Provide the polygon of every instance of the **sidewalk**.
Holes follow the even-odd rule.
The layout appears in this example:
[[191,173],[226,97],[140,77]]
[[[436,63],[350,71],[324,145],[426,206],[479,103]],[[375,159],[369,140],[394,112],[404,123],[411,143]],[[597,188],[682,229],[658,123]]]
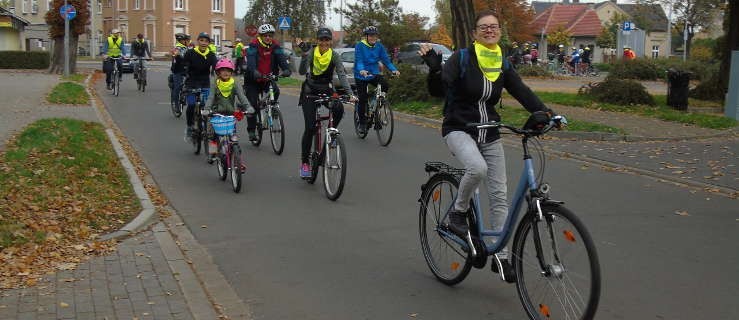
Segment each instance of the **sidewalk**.
[[[4,289],[0,291],[0,319],[163,319],[217,319],[217,314],[204,289],[166,227],[161,223],[153,228],[121,240],[114,253],[106,256],[94,257],[70,270],[60,270],[43,278],[33,287],[18,289]],[[7,72],[0,71],[0,80],[6,92],[12,92],[13,96],[0,98],[0,150],[4,150],[7,138],[38,119],[64,117],[97,122],[102,122],[92,106],[75,106],[51,105],[45,102],[45,96],[58,81],[58,76],[41,73]]]

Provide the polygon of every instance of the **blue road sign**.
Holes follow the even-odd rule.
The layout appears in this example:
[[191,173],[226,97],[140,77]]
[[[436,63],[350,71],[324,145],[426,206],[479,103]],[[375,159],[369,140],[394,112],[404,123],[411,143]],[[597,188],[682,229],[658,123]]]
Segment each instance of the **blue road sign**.
[[278,21],[278,25],[279,29],[284,30],[290,29],[291,27],[291,18],[286,16],[282,16],[284,17],[279,17]]
[[67,4],[60,7],[60,13],[62,17],[63,18],[67,20],[73,20],[76,15],[76,9],[71,5]]
[[629,21],[625,21],[623,25],[623,31],[630,31],[635,28],[635,27],[634,23]]

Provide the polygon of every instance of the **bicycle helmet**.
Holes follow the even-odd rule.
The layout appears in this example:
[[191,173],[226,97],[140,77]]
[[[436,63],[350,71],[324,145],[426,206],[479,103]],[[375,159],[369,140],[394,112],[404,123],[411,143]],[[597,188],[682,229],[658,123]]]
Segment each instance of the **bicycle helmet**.
[[185,40],[189,40],[190,38],[190,36],[184,33],[177,33],[175,36],[176,40],[178,41]]
[[223,68],[227,68],[233,70],[231,71],[235,70],[235,66],[233,62],[230,59],[226,58],[221,58],[217,63],[215,67],[216,72],[217,71]]
[[258,33],[261,34],[271,33],[275,33],[275,27],[270,24],[262,24],[258,29]]
[[375,26],[368,26],[363,29],[363,34],[366,35],[375,35],[379,34],[379,31],[377,27]]
[[330,29],[323,27],[318,29],[316,34],[316,38],[320,39],[321,38],[327,38],[332,39],[332,33]]
[[201,32],[200,34],[199,32],[197,39],[205,38],[209,40],[210,41],[211,39],[208,33],[206,32]]
[[115,28],[111,30],[111,34],[121,33],[119,32],[121,31],[117,28]]

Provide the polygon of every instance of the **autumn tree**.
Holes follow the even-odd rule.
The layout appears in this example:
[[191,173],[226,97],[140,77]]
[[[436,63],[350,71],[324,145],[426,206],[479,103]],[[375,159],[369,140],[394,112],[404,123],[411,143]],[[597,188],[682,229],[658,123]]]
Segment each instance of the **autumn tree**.
[[423,29],[429,18],[415,13],[404,14],[399,6],[399,0],[361,0],[349,5],[344,10],[336,9],[336,13],[342,13],[348,23],[345,27],[346,32],[345,39],[349,43],[361,40],[363,35],[362,31],[364,27],[371,25],[377,26],[380,32],[380,37],[384,46],[389,49],[400,46],[407,41],[427,38],[427,34]]
[[0,7],[5,8],[5,9],[9,8],[12,3],[12,1],[10,0],[0,0]]
[[625,15],[617,12],[611,18],[602,29],[600,35],[596,39],[596,43],[599,47],[604,48],[616,48],[617,42],[617,34],[619,31],[619,26],[623,24],[623,22],[630,19]]
[[[54,0],[53,5],[45,15],[45,20],[49,27],[49,36],[54,42],[49,73],[60,73],[64,71],[64,46],[65,22],[59,13],[61,8],[64,4],[64,0]],[[86,0],[67,0],[68,4],[73,6],[76,10],[76,14],[75,18],[69,21],[70,30],[69,41],[69,58],[70,72],[74,73],[76,70],[76,60],[79,36],[86,32],[86,27],[89,22],[89,10]]]
[[430,40],[435,43],[443,44],[444,45],[450,47],[454,44],[450,35],[449,35],[445,25],[440,23],[431,33]]
[[561,44],[568,47],[571,43],[572,34],[562,25],[558,25],[554,31],[547,35],[547,42],[551,45],[557,45]]
[[452,39],[456,48],[467,48],[472,42],[472,33],[474,30],[474,16],[475,18],[474,9],[474,5],[472,0],[450,0],[450,7],[452,22]]
[[279,29],[278,22],[279,17],[286,16],[291,18],[291,27],[290,32],[293,37],[313,37],[317,29],[325,24],[326,11],[322,1],[279,0],[253,0],[244,17],[244,21],[245,25],[253,24],[257,26],[267,23],[272,24],[275,28]]

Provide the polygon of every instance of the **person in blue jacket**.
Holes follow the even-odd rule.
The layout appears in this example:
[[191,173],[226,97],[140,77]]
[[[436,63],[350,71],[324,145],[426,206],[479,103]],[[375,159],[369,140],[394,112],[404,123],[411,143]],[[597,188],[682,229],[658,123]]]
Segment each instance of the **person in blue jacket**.
[[379,31],[377,27],[373,26],[368,26],[363,29],[364,39],[356,43],[355,50],[355,55],[354,74],[358,95],[357,112],[359,115],[359,131],[366,134],[366,116],[365,112],[368,100],[367,87],[370,83],[376,86],[378,83],[382,85],[382,91],[387,92],[389,86],[387,82],[381,74],[379,65],[379,61],[396,76],[401,74],[391,61],[384,46],[378,40]]

